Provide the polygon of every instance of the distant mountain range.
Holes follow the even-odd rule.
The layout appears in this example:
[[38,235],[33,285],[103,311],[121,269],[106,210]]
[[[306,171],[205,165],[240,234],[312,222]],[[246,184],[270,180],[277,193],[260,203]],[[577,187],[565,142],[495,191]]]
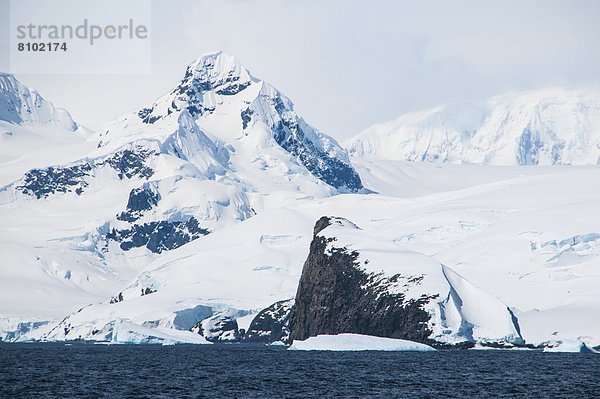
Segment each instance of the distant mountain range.
[[450,104],[427,110],[406,114],[392,121],[372,126],[348,141],[345,146],[352,155],[394,160],[505,165],[547,165],[562,164],[583,165],[600,163],[600,91],[550,90],[503,95],[479,102]]

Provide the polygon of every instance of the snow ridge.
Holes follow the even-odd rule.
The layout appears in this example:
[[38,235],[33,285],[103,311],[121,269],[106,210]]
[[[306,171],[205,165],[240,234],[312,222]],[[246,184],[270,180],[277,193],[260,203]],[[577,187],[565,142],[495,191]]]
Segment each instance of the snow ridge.
[[27,125],[36,124],[54,125],[58,127],[72,131],[77,130],[78,126],[73,120],[70,114],[65,109],[57,108],[50,102],[45,100],[38,92],[27,87],[19,82],[12,74],[4,73],[0,73],[0,120],[16,124],[23,124]]
[[499,96],[480,102],[449,104],[427,110],[409,113],[389,122],[370,127],[347,142],[346,147],[353,156],[396,160],[503,165],[599,164],[600,160],[600,93],[592,91],[556,90],[546,90]]

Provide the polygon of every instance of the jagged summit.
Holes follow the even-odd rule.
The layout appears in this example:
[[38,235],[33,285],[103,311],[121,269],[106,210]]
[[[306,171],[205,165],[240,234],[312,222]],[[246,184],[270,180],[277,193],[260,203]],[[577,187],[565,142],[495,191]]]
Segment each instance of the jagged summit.
[[[250,145],[254,148],[245,163],[262,157],[273,148],[291,155],[296,163],[322,182],[343,192],[358,191],[363,187],[359,176],[351,165],[347,153],[335,140],[314,128],[295,112],[293,102],[275,88],[264,81],[252,76],[236,57],[218,52],[203,55],[187,66],[183,78],[171,91],[132,115],[114,123],[101,136],[101,147],[111,142],[121,144],[134,138],[160,137],[164,139],[178,120],[178,114],[185,112],[210,136],[235,148],[244,145]],[[248,143],[239,142],[241,137],[249,137]],[[290,159],[281,159],[286,164]],[[295,169],[295,164],[287,167]]]
[[12,74],[2,72],[0,75],[0,120],[16,124],[46,124],[53,125],[73,131],[77,130],[78,126],[74,121],[71,116],[66,110],[56,107],[50,102],[46,100],[36,91],[31,89],[24,85]]
[[216,87],[222,84],[229,79],[236,79],[242,82],[250,82],[252,78],[249,72],[241,63],[237,57],[222,53],[221,51],[211,53],[207,53],[202,55],[189,65],[186,71],[192,71],[195,78],[203,81]]
[[249,86],[256,81],[242,65],[237,58],[223,53],[219,52],[205,54],[198,58],[187,66],[184,76],[178,85],[168,94],[158,99],[155,103],[140,110],[137,114],[144,123],[151,124],[172,113],[186,109],[194,118],[213,111],[218,102],[214,96],[226,96],[235,95]]

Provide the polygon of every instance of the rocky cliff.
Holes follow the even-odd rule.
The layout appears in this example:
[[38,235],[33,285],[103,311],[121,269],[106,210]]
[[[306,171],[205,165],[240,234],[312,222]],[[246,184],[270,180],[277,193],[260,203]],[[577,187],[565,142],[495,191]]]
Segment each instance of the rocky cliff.
[[289,323],[290,340],[301,340],[321,334],[354,333],[411,340],[439,347],[457,347],[471,346],[477,343],[491,345],[518,345],[523,343],[518,330],[518,324],[506,306],[497,299],[480,290],[453,272],[426,256],[405,251],[391,242],[387,242],[359,229],[356,225],[343,218],[323,217],[316,223],[308,257],[305,262]]

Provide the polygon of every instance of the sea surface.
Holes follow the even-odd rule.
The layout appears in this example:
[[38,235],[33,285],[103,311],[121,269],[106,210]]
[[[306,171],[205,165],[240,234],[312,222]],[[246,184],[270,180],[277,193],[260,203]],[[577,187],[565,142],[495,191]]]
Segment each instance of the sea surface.
[[186,345],[168,346],[64,344],[0,344],[0,398],[322,398],[600,398],[600,354],[545,353],[533,351],[485,351],[393,352],[314,352],[286,351],[285,348],[247,345]]

